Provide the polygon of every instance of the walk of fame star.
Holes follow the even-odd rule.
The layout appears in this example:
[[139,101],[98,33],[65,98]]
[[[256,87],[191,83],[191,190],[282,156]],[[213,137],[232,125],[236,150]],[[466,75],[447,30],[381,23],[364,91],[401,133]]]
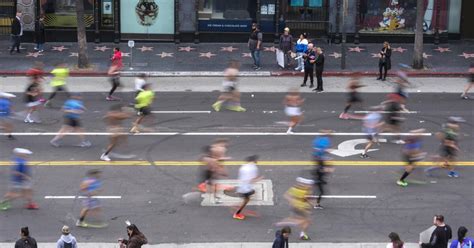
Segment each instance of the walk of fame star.
[[451,52],[450,48],[447,48],[439,47],[435,49],[432,49],[441,53],[447,52]]
[[334,53],[327,55],[333,57],[336,59],[342,57],[342,54],[336,52],[332,52]]
[[251,53],[242,53],[242,57],[251,57]]
[[45,55],[39,52],[35,52],[33,53],[27,52],[29,53],[25,56],[27,57],[31,57],[38,58],[36,57],[41,56]]
[[67,50],[69,49],[63,46],[53,46],[52,49],[52,51],[57,51],[62,52],[63,50]]
[[156,55],[161,57],[162,58],[169,57],[173,57],[173,53],[169,53],[163,52],[159,54],[156,54]]
[[397,52],[398,52],[402,53],[406,51],[407,49],[400,47],[396,47],[398,48],[392,48],[392,51]]
[[188,46],[186,47],[179,47],[178,50],[179,51],[191,52],[192,51],[196,49],[197,48],[195,48]]
[[153,47],[149,47],[143,46],[141,48],[137,48],[137,50],[140,50],[142,52],[149,51],[153,51]]
[[230,47],[221,47],[221,50],[219,51],[233,52],[234,50],[238,50],[238,48],[234,48],[233,46],[228,46]]
[[351,47],[347,48],[349,49],[349,52],[356,52],[361,53],[359,52],[366,50],[362,48],[361,48],[357,46],[358,47]]
[[200,53],[199,57],[207,57],[209,59],[214,56],[215,56],[217,55],[210,52],[206,52],[208,53]]
[[474,53],[470,54],[470,53],[463,52],[463,54],[461,55],[457,55],[463,57],[466,59],[470,58],[474,58]]
[[273,47],[264,47],[264,51],[275,52],[276,51],[276,47],[272,46]]
[[107,47],[107,46],[96,46],[94,50],[97,51],[105,52],[107,50],[112,49]]

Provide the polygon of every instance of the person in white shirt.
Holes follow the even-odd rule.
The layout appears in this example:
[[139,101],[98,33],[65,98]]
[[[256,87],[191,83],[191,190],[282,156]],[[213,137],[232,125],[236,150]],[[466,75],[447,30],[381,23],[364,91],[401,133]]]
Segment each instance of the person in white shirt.
[[142,90],[143,92],[143,87],[146,83],[146,74],[142,73],[143,74],[139,74],[138,77],[135,78],[135,89],[136,93],[135,96],[137,96]]
[[243,220],[246,216],[241,213],[250,200],[250,197],[256,192],[253,188],[252,184],[262,179],[263,178],[259,175],[259,171],[257,165],[258,155],[252,155],[246,159],[247,163],[242,165],[239,170],[239,185],[237,188],[236,192],[242,196],[243,201],[240,207],[237,211],[233,216],[234,219]]

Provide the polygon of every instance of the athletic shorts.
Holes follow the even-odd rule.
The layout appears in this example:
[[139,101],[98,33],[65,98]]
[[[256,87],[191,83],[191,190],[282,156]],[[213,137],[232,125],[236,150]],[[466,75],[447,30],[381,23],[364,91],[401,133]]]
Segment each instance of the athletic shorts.
[[89,209],[93,209],[98,208],[100,207],[100,203],[99,199],[89,197],[89,198],[84,199],[82,202],[84,208]]
[[255,194],[255,190],[253,190],[247,193],[239,193],[242,198],[249,198],[253,195]]
[[73,118],[65,117],[64,124],[66,125],[74,128],[82,126],[81,125],[80,120],[75,118]]
[[12,191],[17,191],[22,190],[31,189],[32,185],[31,181],[27,180],[24,180],[19,182],[17,181],[11,181],[9,186],[9,190]]
[[451,158],[456,156],[457,154],[457,150],[450,146],[448,146],[442,145],[440,149],[440,156],[444,158]]
[[236,88],[232,86],[226,86],[228,87],[224,87],[224,92],[227,93],[231,93],[236,90]]
[[146,116],[151,114],[151,109],[148,107],[143,107],[139,109],[139,112],[142,114],[140,115]]
[[294,107],[288,106],[286,107],[285,108],[285,114],[288,116],[292,117],[296,116],[300,116],[302,114],[300,108],[298,107]]
[[367,133],[366,135],[366,139],[370,141],[375,141],[375,139],[376,133]]
[[362,102],[362,100],[357,93],[353,92],[350,92],[349,95],[348,99],[349,103],[353,103]]

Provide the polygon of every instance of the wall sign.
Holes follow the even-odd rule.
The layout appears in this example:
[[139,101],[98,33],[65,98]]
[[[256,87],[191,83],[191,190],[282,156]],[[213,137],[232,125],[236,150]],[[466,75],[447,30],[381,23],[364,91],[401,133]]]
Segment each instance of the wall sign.
[[174,9],[175,5],[174,0],[121,0],[120,8],[121,16],[121,33],[150,34],[174,34],[175,21],[174,18],[175,13]]

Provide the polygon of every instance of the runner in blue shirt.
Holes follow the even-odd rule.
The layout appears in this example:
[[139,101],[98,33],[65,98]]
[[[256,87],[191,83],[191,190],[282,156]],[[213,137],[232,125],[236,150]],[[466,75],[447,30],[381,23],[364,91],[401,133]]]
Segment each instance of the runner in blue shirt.
[[422,152],[422,142],[421,135],[419,135],[425,131],[424,129],[416,129],[409,132],[414,136],[409,136],[405,139],[405,143],[402,149],[402,154],[403,158],[407,164],[406,164],[404,173],[401,177],[397,182],[397,185],[404,187],[408,186],[408,184],[405,180],[408,175],[414,170],[416,163],[424,159],[427,153]]
[[323,135],[316,137],[313,141],[313,160],[315,163],[315,167],[313,173],[315,185],[319,190],[319,194],[317,198],[316,203],[314,206],[315,209],[323,209],[320,203],[321,199],[325,192],[324,189],[324,185],[327,184],[325,178],[326,174],[333,171],[333,168],[328,167],[326,163],[328,150],[331,146],[331,141],[329,137],[331,130],[322,130]]

